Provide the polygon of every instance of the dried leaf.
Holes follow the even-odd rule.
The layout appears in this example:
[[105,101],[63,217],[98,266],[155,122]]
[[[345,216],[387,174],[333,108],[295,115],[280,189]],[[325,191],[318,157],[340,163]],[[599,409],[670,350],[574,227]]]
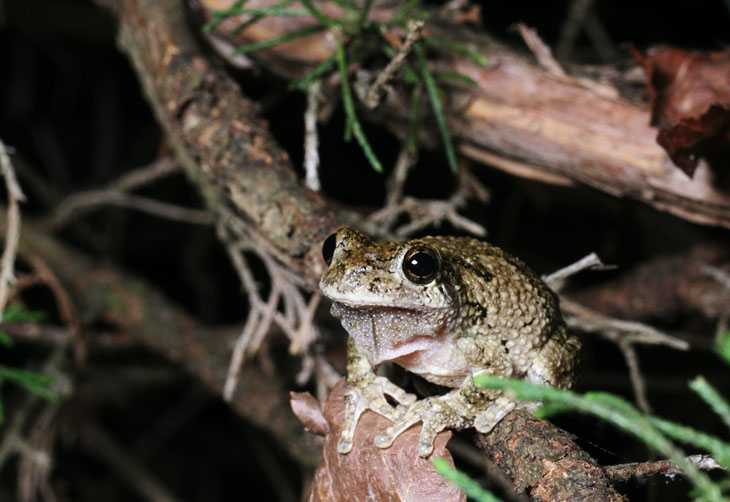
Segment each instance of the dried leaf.
[[292,410],[297,417],[304,425],[307,431],[324,437],[330,430],[329,425],[323,414],[321,406],[318,400],[308,392],[290,392],[290,403]]
[[665,46],[655,46],[644,52],[633,49],[634,55],[647,75],[652,112],[652,124],[660,129],[656,140],[667,151],[674,163],[691,176],[694,172],[700,157],[712,152],[730,147],[730,63],[730,51],[691,51]]
[[[417,457],[416,451],[420,426],[413,427],[401,435],[389,449],[376,448],[372,438],[390,425],[390,421],[370,411],[365,412],[358,423],[353,450],[345,455],[339,454],[336,449],[344,414],[344,397],[345,379],[335,386],[323,408],[323,415],[329,424],[330,431],[326,436],[322,457],[316,471],[307,501],[331,502],[349,500],[376,500],[386,502],[424,501],[465,502],[465,495],[436,472],[429,459]],[[451,454],[444,448],[452,433],[445,431],[437,436],[433,455],[444,458],[453,465]]]

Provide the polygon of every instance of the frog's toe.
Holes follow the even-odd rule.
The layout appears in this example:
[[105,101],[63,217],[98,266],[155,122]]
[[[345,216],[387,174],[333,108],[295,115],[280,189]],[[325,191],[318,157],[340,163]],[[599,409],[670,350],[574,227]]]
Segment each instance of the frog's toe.
[[375,381],[380,387],[383,393],[390,396],[400,404],[405,405],[409,405],[415,402],[417,398],[415,394],[409,393],[393,383],[385,377],[376,377]]
[[406,430],[421,420],[420,415],[413,413],[407,412],[403,417],[398,419],[393,425],[389,427],[381,434],[377,435],[374,439],[375,444],[380,448],[387,448],[391,446],[397,437],[401,435]]
[[509,413],[515,408],[516,404],[515,402],[503,396],[501,396],[496,400],[484,411],[477,416],[474,421],[474,426],[476,430],[482,433],[488,433]]

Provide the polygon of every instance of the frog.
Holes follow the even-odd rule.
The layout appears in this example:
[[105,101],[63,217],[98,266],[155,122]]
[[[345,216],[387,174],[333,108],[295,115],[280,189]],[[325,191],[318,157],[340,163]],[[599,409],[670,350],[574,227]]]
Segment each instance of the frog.
[[[429,236],[398,242],[377,242],[355,228],[345,226],[326,238],[322,246],[322,255],[327,267],[319,283],[322,294],[332,300],[331,314],[339,320],[348,334],[344,419],[336,450],[344,455],[352,451],[357,423],[362,413],[370,409],[393,423],[373,439],[378,448],[388,448],[405,430],[421,422],[416,452],[419,457],[431,456],[436,435],[443,430],[472,428],[487,434],[508,414],[520,405],[534,410],[540,403],[519,403],[500,390],[478,388],[473,377],[484,375],[519,378],[559,388],[568,388],[574,383],[580,350],[579,339],[568,334],[560,312],[558,297],[526,264],[498,247],[471,237]],[[432,383],[445,388],[446,394],[419,398],[376,372],[382,363],[394,363]]]

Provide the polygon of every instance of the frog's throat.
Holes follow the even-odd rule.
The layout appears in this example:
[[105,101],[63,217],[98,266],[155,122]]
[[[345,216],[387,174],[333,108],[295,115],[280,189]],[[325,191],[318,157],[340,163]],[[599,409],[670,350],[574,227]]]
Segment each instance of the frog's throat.
[[353,339],[357,347],[368,359],[371,365],[375,366],[383,362],[396,361],[416,353],[431,352],[438,350],[443,342],[442,337],[447,316],[445,311],[422,311],[398,308],[383,308],[353,307],[336,301],[332,307],[331,314],[342,322],[343,326]]

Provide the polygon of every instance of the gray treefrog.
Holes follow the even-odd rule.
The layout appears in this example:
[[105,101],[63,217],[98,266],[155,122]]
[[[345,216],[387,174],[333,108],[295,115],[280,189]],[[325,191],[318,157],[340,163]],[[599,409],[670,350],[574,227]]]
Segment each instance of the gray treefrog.
[[[447,428],[475,428],[482,433],[489,431],[517,405],[499,391],[476,388],[471,378],[481,374],[526,378],[531,381],[563,388],[572,386],[580,348],[578,339],[568,336],[559,309],[557,296],[522,262],[496,247],[473,238],[433,236],[401,242],[375,242],[357,230],[345,227],[324,241],[323,256],[329,267],[320,280],[321,292],[333,301],[331,314],[340,320],[349,334],[345,418],[337,450],[343,454],[351,451],[357,422],[364,411],[370,408],[394,423],[374,439],[377,446],[387,449],[404,430],[422,421],[417,453],[424,457],[431,454],[437,433]],[[374,371],[382,362],[394,362],[429,381],[453,389],[443,395],[419,400]],[[386,400],[386,394],[399,404],[396,408]]]

